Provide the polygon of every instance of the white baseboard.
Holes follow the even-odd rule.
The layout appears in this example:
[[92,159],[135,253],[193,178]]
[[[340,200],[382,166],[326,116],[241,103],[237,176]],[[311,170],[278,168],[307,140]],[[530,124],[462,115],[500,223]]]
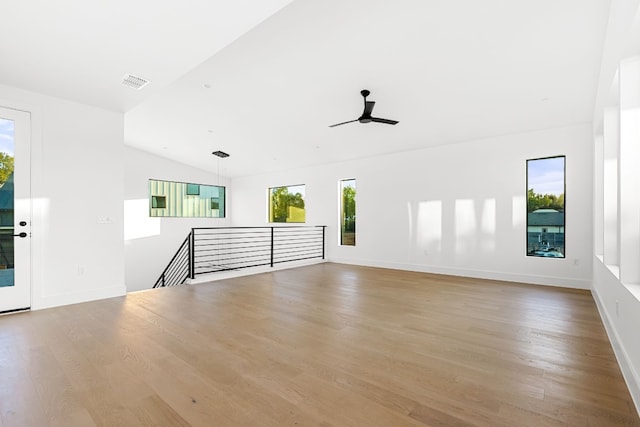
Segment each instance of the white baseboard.
[[280,264],[276,264],[272,267],[268,266],[263,266],[223,272],[204,274],[192,279],[187,280],[187,284],[194,284],[205,283],[237,277],[265,273],[316,264],[327,262],[325,259],[309,259],[311,260],[294,261]]
[[591,282],[586,280],[570,279],[558,277],[527,275],[490,271],[424,265],[404,263],[385,262],[364,260],[355,260],[339,258],[330,258],[330,262],[345,264],[394,269],[465,277],[514,282],[540,285],[565,287],[575,289],[589,290],[591,287]]
[[594,286],[592,294],[610,342],[614,351],[617,360],[639,416],[640,416],[640,375],[636,372],[632,363],[619,336],[610,319],[611,318],[597,291]]
[[122,296],[126,295],[126,288],[123,284],[119,286],[115,286],[97,289],[93,289],[86,291],[77,292],[33,298],[31,306],[31,310],[38,310],[73,304],[109,298]]

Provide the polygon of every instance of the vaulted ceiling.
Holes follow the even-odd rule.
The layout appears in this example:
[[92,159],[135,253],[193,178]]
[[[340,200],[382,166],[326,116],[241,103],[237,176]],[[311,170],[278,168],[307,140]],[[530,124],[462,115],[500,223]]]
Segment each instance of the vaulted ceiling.
[[[225,174],[231,177],[308,166],[487,137],[591,121],[610,0],[481,0],[321,0],[186,0],[181,2],[48,0],[20,0],[2,6],[0,83],[125,113],[125,144],[204,169],[213,170],[221,164],[210,153],[219,149],[232,155],[222,161]],[[362,111],[361,89],[371,90],[370,100],[376,101],[374,115],[401,121],[397,126],[354,123],[330,129],[330,124],[358,118]],[[140,91],[122,86],[119,81],[129,72],[152,81]]]

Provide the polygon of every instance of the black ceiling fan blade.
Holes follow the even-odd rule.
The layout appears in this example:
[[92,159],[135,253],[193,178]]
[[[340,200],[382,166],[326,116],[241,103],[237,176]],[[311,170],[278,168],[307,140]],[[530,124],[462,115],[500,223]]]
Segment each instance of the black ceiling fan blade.
[[364,109],[363,116],[370,116],[375,105],[375,101],[365,101],[365,107]]
[[328,126],[330,127],[334,127],[358,121],[358,119],[353,120],[347,121],[345,122],[339,123],[332,125]]
[[395,125],[400,122],[399,121],[381,118],[372,117],[371,120],[371,121],[379,123],[383,123],[393,125]]

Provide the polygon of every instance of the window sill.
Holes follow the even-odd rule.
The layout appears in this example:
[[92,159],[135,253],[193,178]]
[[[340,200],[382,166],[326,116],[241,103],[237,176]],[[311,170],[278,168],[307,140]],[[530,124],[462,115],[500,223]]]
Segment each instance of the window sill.
[[634,296],[637,301],[640,301],[640,284],[636,283],[627,284],[623,283],[623,286]]
[[605,264],[605,265],[614,276],[619,280],[620,278],[620,270],[619,265],[617,265]]

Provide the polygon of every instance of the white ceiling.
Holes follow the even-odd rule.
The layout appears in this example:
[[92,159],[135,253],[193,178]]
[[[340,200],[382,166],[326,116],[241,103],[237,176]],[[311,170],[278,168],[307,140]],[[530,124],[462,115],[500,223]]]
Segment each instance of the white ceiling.
[[[222,162],[225,175],[238,176],[332,162],[487,137],[591,121],[610,0],[323,0],[269,0],[161,2],[113,0],[107,2],[22,0],[3,5],[0,38],[17,42],[0,44],[0,82],[119,111],[125,111],[125,144],[215,172]],[[371,90],[370,100],[377,101],[373,115],[401,121],[397,126],[355,123],[330,129],[330,124],[358,118],[362,111],[361,88]],[[120,85],[120,78],[127,72],[152,80],[152,84],[138,92]],[[232,156],[221,161],[209,153],[220,148]]]

